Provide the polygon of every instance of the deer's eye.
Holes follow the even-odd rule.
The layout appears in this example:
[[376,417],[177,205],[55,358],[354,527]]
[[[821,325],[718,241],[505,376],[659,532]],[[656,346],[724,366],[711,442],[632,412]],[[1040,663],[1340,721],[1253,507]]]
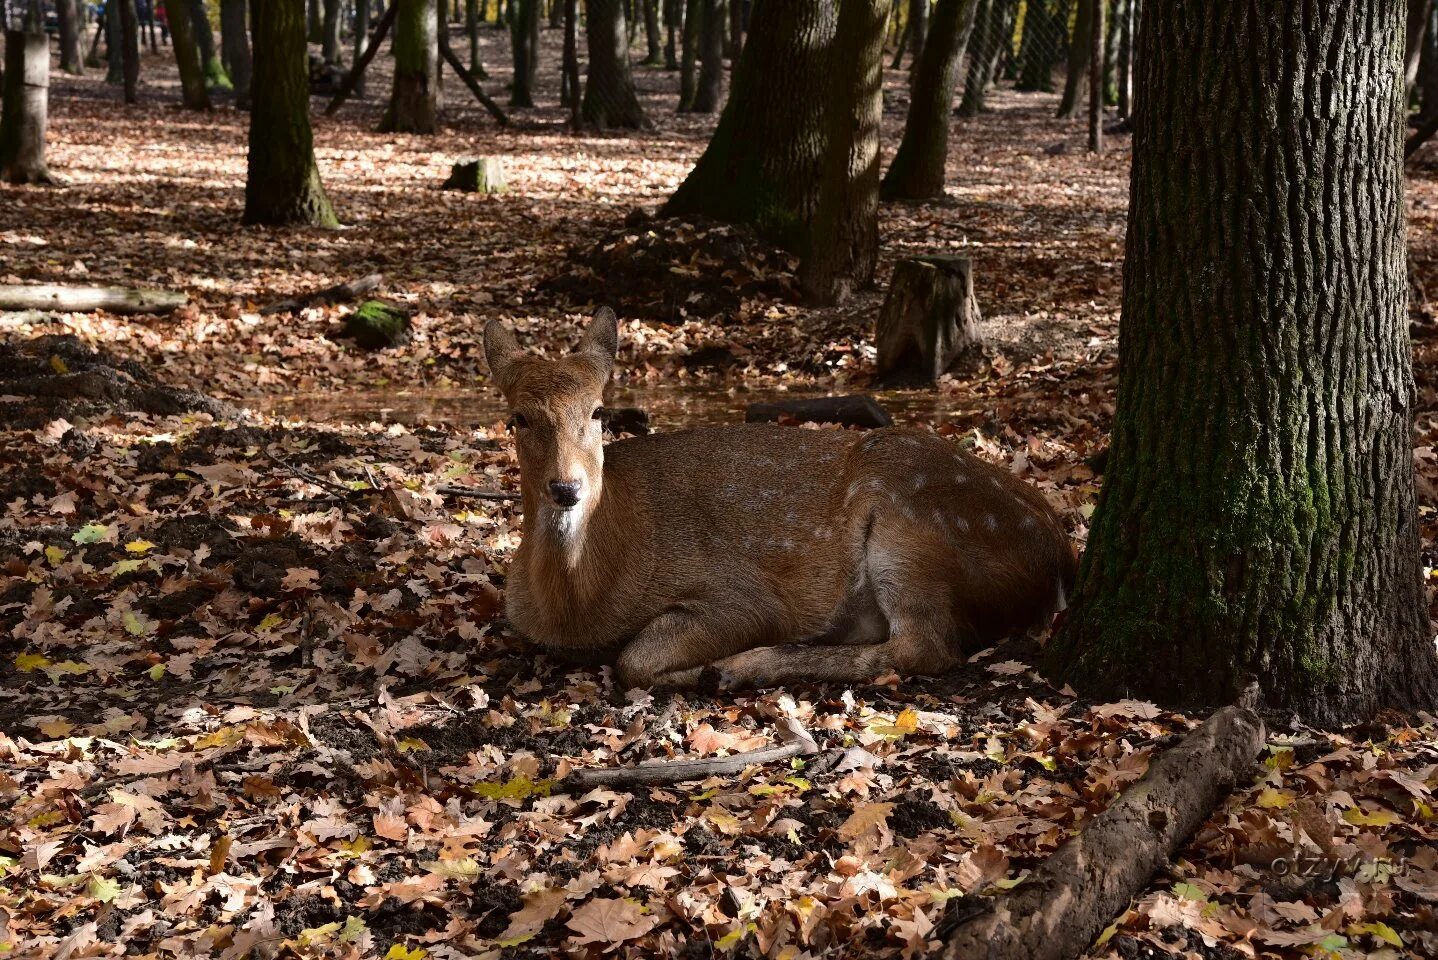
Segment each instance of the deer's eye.
[[595,408],[592,414],[592,419],[599,421],[603,420],[606,412],[604,407],[600,406]]
[[528,427],[528,422],[522,413],[515,412],[511,415],[509,423],[512,428],[523,429]]

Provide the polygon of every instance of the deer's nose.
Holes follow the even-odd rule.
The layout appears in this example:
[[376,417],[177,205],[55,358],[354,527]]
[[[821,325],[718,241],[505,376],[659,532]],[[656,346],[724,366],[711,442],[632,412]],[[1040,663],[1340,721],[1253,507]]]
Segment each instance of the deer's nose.
[[565,508],[569,508],[578,504],[581,498],[582,482],[578,480],[551,480],[548,485],[550,495],[556,505]]

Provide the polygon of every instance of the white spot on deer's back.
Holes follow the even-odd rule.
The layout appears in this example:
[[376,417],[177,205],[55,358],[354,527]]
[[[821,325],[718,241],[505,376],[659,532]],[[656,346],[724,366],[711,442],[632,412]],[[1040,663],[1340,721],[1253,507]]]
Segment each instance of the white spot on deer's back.
[[985,515],[983,522],[984,527],[991,531],[997,531],[999,526],[998,519],[994,514],[990,513]]
[[954,523],[955,527],[960,531],[965,532],[969,531],[969,521],[964,517],[960,516],[955,518]]
[[914,477],[912,484],[913,491],[917,493],[922,490],[929,480],[925,474],[919,474]]
[[1026,529],[1031,529],[1036,525],[1037,521],[1033,515],[1029,514],[1024,516],[1020,522],[1020,526]]

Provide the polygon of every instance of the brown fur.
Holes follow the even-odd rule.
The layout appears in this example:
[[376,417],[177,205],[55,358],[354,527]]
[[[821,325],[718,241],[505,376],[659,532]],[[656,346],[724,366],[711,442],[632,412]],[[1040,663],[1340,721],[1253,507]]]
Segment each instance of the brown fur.
[[[508,618],[532,641],[559,652],[613,658],[623,687],[693,687],[705,667],[715,667],[725,688],[805,681],[863,682],[893,672],[903,675],[940,674],[959,664],[967,650],[1046,621],[1062,605],[1074,573],[1074,552],[1056,516],[1037,490],[931,434],[901,427],[857,433],[751,425],[690,430],[604,444],[595,414],[612,368],[618,330],[607,308],[594,318],[577,353],[554,361],[522,356],[512,334],[496,321],[485,327],[486,354],[501,391],[524,425],[515,428],[524,503],[523,541],[508,574]],[[549,493],[551,480],[582,483],[580,505],[562,511]]]

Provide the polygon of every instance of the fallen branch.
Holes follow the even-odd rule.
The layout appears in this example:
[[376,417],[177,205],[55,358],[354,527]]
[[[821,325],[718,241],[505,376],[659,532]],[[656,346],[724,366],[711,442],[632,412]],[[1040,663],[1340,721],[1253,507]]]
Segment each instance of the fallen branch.
[[288,462],[264,449],[265,456],[279,466],[297,478],[326,489],[345,497],[351,496],[357,491],[329,480]]
[[1220,710],[1151,763],[1147,773],[1081,832],[1067,841],[1008,895],[973,898],[978,914],[963,922],[949,937],[941,956],[956,960],[1062,960],[1082,955],[1114,917],[1118,916],[1235,785],[1250,776],[1266,735],[1259,717],[1243,707],[1229,706]]
[[476,98],[486,109],[500,126],[508,126],[510,121],[507,115],[492,98],[487,95],[479,83],[464,66],[449,44],[446,30],[442,27],[439,41],[440,51],[446,61]]
[[522,494],[513,492],[487,490],[479,488],[451,485],[443,485],[435,488],[436,492],[441,494],[482,500],[515,502],[522,500]]
[[384,279],[382,274],[374,273],[343,283],[335,285],[297,297],[276,301],[262,308],[260,314],[265,315],[292,312],[312,306],[321,306],[355,300],[370,293],[378,288]]
[[84,312],[103,310],[120,315],[147,314],[168,314],[187,302],[187,296],[181,292],[152,289],[41,284],[37,285],[0,285],[0,311],[44,310],[53,311]]
[[714,757],[695,760],[663,760],[641,763],[631,767],[586,769],[574,771],[555,786],[555,792],[576,792],[599,786],[614,788],[661,785],[735,774],[755,764],[765,764],[821,752],[810,734],[790,718],[785,718],[777,728],[780,743],[774,746],[724,757]]
[[352,68],[345,76],[339,88],[324,111],[325,116],[332,116],[353,93],[359,80],[374,57],[395,19],[397,3],[391,2],[375,27],[374,33],[364,51]]

